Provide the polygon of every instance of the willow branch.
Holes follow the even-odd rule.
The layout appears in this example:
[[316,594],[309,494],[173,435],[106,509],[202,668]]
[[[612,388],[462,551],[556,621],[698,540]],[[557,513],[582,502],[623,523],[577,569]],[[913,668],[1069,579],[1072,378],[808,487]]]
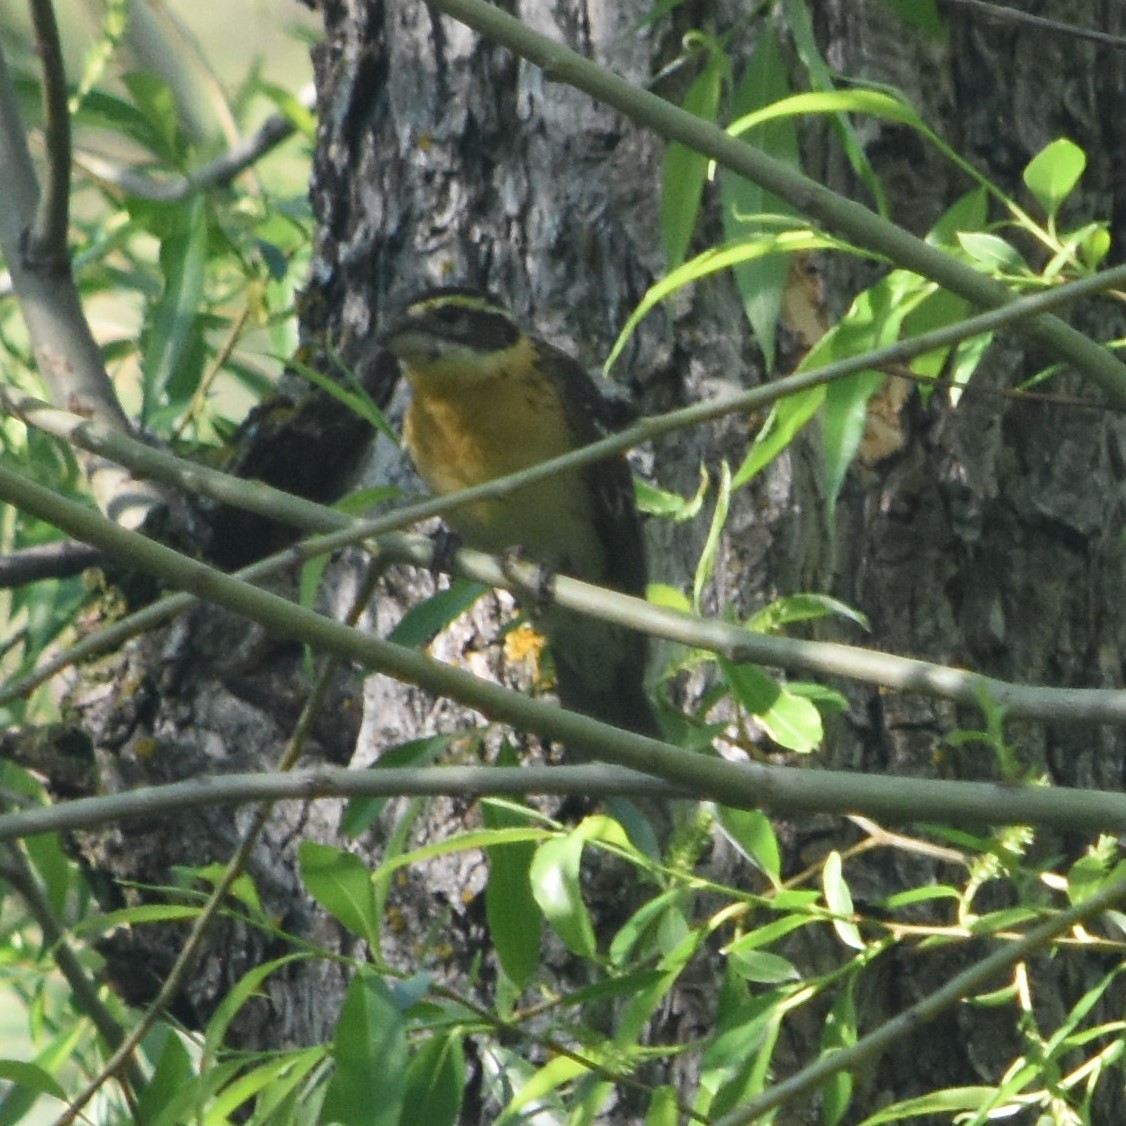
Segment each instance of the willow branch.
[[421,652],[351,629],[271,592],[252,587],[122,527],[0,466],[0,498],[30,513],[168,583],[263,624],[272,631],[472,707],[488,717],[567,745],[579,754],[664,779],[671,784],[731,805],[791,812],[816,811],[860,813],[888,823],[921,820],[999,824],[1010,822],[1126,831],[1126,796],[1117,793],[1053,790],[986,783],[957,783],[896,777],[773,767],[755,763],[740,764],[692,753],[658,740],[640,736],[479,679],[462,669],[441,664]]
[[988,22],[1012,23],[1059,35],[1080,39],[1121,50],[1126,48],[1126,38],[1083,26],[1059,21],[1019,10],[1010,6],[991,3],[986,0],[941,0],[942,4],[961,7],[981,13]]
[[[710,158],[723,167],[767,189],[825,227],[964,298],[979,308],[1000,308],[1015,299],[1006,287],[857,204],[729,134],[716,125],[679,108],[657,95],[633,85],[568,48],[544,37],[496,6],[481,0],[427,0],[428,6],[454,18],[541,68],[548,79],[567,83],[626,115],[638,124]],[[1023,324],[1020,330],[1045,345],[1098,385],[1114,403],[1126,404],[1126,367],[1102,346],[1053,316],[1039,316]]]
[[[103,456],[120,460],[136,472],[310,530],[340,529],[339,537],[317,542],[308,549],[319,552],[370,537],[382,537],[381,548],[397,558],[428,567],[429,548],[415,540],[385,538],[392,531],[481,499],[501,497],[524,485],[587,464],[678,428],[705,422],[733,412],[756,410],[783,397],[856,371],[887,366],[968,337],[1009,325],[1016,319],[1126,282],[1124,265],[909,340],[779,380],[718,401],[702,403],[648,419],[596,443],[505,478],[367,520],[357,519],[261,484],[232,478],[218,471],[188,463],[90,421],[50,408],[36,399],[0,389],[0,401],[27,422]],[[899,690],[919,692],[979,707],[983,692],[1014,716],[1073,722],[1126,723],[1126,693],[1105,689],[1065,689],[1011,684],[968,671],[845,645],[770,637],[738,627],[663,610],[646,603],[562,576],[554,581],[554,596],[563,606],[600,615],[671,640],[712,649],[736,660],[852,678]],[[461,573],[494,586],[533,583],[532,573],[515,565],[500,566],[496,560],[465,549],[455,557]],[[188,606],[187,596],[180,595],[140,612],[145,616],[114,624],[112,634],[94,634],[80,642],[83,654],[107,647],[104,637],[122,638],[136,621],[150,628]],[[288,552],[239,575],[258,578],[293,562]],[[0,692],[0,701],[27,692],[49,674],[40,673]],[[55,657],[52,669],[66,663]]]

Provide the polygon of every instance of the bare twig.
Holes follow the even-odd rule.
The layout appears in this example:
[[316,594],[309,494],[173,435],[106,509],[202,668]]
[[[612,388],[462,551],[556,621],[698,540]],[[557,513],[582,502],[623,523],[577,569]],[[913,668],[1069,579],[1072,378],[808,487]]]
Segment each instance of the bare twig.
[[[222,154],[187,175],[156,178],[113,163],[92,154],[79,153],[75,160],[91,177],[105,185],[138,197],[159,202],[182,202],[201,189],[226,185],[295,133],[297,127],[284,114],[273,114],[254,133],[238,142]],[[312,86],[306,86],[296,98],[303,107],[310,108],[314,103],[315,93]]]
[[1126,49],[1126,38],[1089,28],[1062,22],[982,0],[940,0],[944,4],[954,5],[979,12],[991,21],[1019,24],[1036,29],[1092,42],[1121,50]]
[[57,524],[70,534],[96,544],[171,585],[190,590],[206,600],[261,623],[277,635],[299,639],[319,651],[333,654],[438,695],[453,698],[489,717],[558,742],[595,759],[651,774],[729,805],[783,809],[790,813],[811,810],[865,814],[878,820],[900,823],[915,820],[1002,823],[1019,807],[1016,823],[1048,823],[1059,826],[1126,829],[1126,795],[1087,791],[1064,791],[995,784],[956,783],[899,777],[770,767],[756,763],[738,764],[704,755],[693,755],[660,740],[643,737],[480,679],[463,669],[440,663],[420,651],[350,628],[273,593],[253,587],[117,525],[91,510],[64,499],[0,466],[0,499]]
[[493,795],[550,794],[583,794],[595,797],[629,796],[662,798],[684,796],[690,791],[636,771],[590,764],[578,766],[467,767],[454,766],[368,769],[322,768],[285,773],[259,772],[225,774],[67,801],[49,806],[35,805],[17,812],[0,814],[0,843],[43,833],[82,830],[132,820],[158,818],[170,811],[247,804],[254,802],[350,797],[453,795],[467,797]]
[[[341,529],[308,548],[318,552],[379,535],[480,500],[503,495],[524,484],[592,462],[673,430],[738,412],[756,410],[785,396],[858,370],[886,366],[982,332],[993,331],[1024,315],[1123,283],[1126,266],[1018,300],[1009,306],[894,345],[773,382],[721,400],[702,403],[649,419],[591,445],[512,476],[372,519],[357,521],[341,513],[254,482],[239,481],[217,471],[184,462],[87,421],[53,409],[32,398],[0,390],[0,402],[31,424],[109,458],[118,458],[134,470],[248,510],[263,513],[308,530]],[[1056,689],[998,681],[967,671],[844,645],[766,636],[728,624],[673,613],[560,575],[554,583],[554,595],[563,606],[589,612],[671,639],[712,649],[736,659],[848,677],[897,689],[952,699],[976,708],[985,694],[1004,705],[1010,715],[1070,722],[1126,723],[1126,692],[1098,689]],[[461,573],[496,586],[510,586],[520,567],[501,568],[493,558],[465,550],[457,556]],[[129,628],[150,628],[188,606],[190,596],[178,595],[140,613],[144,616],[112,626],[116,640]],[[427,565],[429,557],[425,543],[384,539],[381,548],[406,561]],[[256,578],[291,563],[295,556],[286,552],[239,575]],[[49,671],[1,691],[0,701],[31,690]],[[107,645],[110,634],[87,637],[73,652],[85,655]],[[56,658],[52,670],[66,663]]]
[[37,581],[73,577],[89,567],[97,565],[103,558],[102,553],[89,545],[72,541],[59,541],[22,549],[5,555],[0,555],[0,589],[9,589]]
[[41,64],[47,159],[47,177],[33,220],[27,232],[24,250],[27,258],[36,268],[50,275],[70,273],[68,247],[71,150],[71,134],[65,71],[57,23],[51,0],[29,0]]

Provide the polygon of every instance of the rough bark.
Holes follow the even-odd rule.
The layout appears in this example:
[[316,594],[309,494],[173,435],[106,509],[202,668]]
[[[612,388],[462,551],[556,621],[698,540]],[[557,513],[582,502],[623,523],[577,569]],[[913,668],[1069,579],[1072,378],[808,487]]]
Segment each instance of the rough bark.
[[[304,317],[307,340],[370,372],[375,330],[390,308],[421,286],[453,281],[490,287],[542,336],[596,366],[624,318],[663,268],[658,219],[661,142],[414,1],[334,0],[324,5],[325,39],[315,50],[321,122],[311,188],[319,235]],[[870,615],[873,645],[1017,679],[1069,685],[1120,684],[1123,634],[1122,422],[1110,413],[971,397],[957,410],[910,395],[899,416],[903,448],[850,477],[831,532],[821,516],[813,434],[735,497],[711,608],[744,612],[791,590],[827,589]],[[839,71],[897,85],[952,144],[1014,193],[1022,166],[1046,141],[1067,133],[1091,159],[1074,213],[1108,217],[1121,233],[1125,187],[1114,130],[1126,111],[1126,81],[1105,48],[949,12],[949,41],[935,45],[906,30],[882,3],[816,4],[822,44]],[[85,718],[115,783],[273,762],[292,724],[302,660],[255,635],[255,646],[222,616],[203,610],[162,637],[136,644],[107,689],[84,688]],[[645,411],[657,411],[763,377],[730,280],[702,282],[642,323],[622,370]],[[941,703],[850,689],[851,710],[833,733],[824,763],[867,770],[992,776],[993,764],[976,753],[937,763],[943,734],[972,719]],[[525,20],[642,85],[674,58],[685,28],[729,29],[743,5],[685,3],[651,29],[634,30],[646,3],[523,4]],[[865,1083],[857,1104],[870,1107],[944,1084],[997,1082],[996,1062],[1011,1059],[1017,1032],[975,1011],[948,1017],[920,1063],[918,1043],[903,1043]],[[444,918],[453,949],[421,952],[429,967],[456,979],[482,947],[479,865],[469,860],[415,870],[397,895],[406,923],[382,953],[404,969],[419,965],[416,937]],[[116,877],[162,883],[172,863],[202,863],[230,851],[235,817],[224,814],[86,841],[90,861]],[[893,215],[920,233],[966,185],[905,129],[864,126],[868,153],[888,186]],[[293,851],[297,837],[335,839],[337,809],[280,810],[254,872],[287,928],[348,946],[307,904],[295,879]],[[248,1018],[238,1033],[249,1047],[323,1038],[339,1008],[339,971],[297,966],[288,980],[272,980],[270,1018]],[[1023,761],[1069,785],[1121,786],[1124,754],[1116,732],[1026,726],[1011,730]],[[404,740],[465,725],[463,712],[381,678],[369,680],[355,762],[367,762]],[[710,471],[741,458],[748,437],[741,418],[666,440],[637,460],[664,487],[693,489],[701,461]],[[928,991],[975,951],[951,956],[891,955],[864,998],[867,1027]],[[492,599],[437,642],[438,655],[520,684],[496,639],[509,602]],[[190,1001],[204,1017],[238,968],[270,954],[250,931],[228,932],[209,952]],[[653,579],[681,584],[690,575],[703,531],[650,522]],[[872,897],[935,875],[923,862],[884,854],[853,874],[854,890]],[[992,349],[976,386],[1011,387],[1047,362],[1007,338]],[[430,585],[429,577],[393,571],[371,609],[371,626],[384,632]],[[1038,966],[1038,998],[1047,1011],[1066,1009],[1100,967]],[[1043,13],[1125,34],[1126,15],[1113,0],[1058,0]],[[848,835],[836,821],[779,824],[795,865]],[[707,985],[669,1009],[670,1037],[701,1036],[712,1017]],[[811,171],[860,196],[834,146],[812,128],[804,140]],[[863,279],[860,267],[826,263],[829,307],[839,313]],[[418,836],[447,833],[473,811],[433,802],[414,829]],[[811,1012],[788,1027],[794,1067],[806,1059],[821,1033]],[[411,482],[395,450],[377,444],[368,477]],[[1111,305],[1098,305],[1081,323],[1103,339],[1122,331]],[[337,760],[351,753],[351,728],[322,732],[321,752]],[[359,843],[366,855],[380,855],[381,826]],[[339,568],[337,603],[346,605],[349,570]],[[794,948],[814,966],[830,951]],[[660,88],[677,99],[689,74]],[[1080,843],[1043,840],[1045,853]],[[1071,375],[1060,387],[1089,394]],[[375,372],[385,397],[391,373]]]

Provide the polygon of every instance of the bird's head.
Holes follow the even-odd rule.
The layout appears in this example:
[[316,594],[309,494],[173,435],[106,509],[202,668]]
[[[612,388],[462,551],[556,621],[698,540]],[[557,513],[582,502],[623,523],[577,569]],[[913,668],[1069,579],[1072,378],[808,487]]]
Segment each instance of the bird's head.
[[380,336],[380,343],[403,363],[409,377],[429,380],[487,378],[494,376],[514,359],[518,350],[527,345],[527,339],[510,315],[498,302],[485,292],[464,287],[445,287],[426,291],[413,298]]

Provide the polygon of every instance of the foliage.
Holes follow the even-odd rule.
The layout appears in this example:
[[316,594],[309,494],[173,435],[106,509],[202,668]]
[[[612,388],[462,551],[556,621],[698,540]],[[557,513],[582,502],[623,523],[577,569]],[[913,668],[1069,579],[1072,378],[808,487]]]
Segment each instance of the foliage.
[[[763,813],[714,803],[680,810],[672,837],[658,858],[627,831],[629,817],[594,812],[568,825],[521,801],[481,800],[478,825],[413,851],[405,844],[416,804],[393,813],[385,800],[352,803],[341,830],[357,837],[380,815],[397,819],[375,870],[347,848],[304,842],[297,854],[307,894],[368,952],[348,963],[350,985],[327,1043],[251,1055],[229,1047],[230,1022],[293,962],[340,956],[276,929],[248,876],[236,883],[224,909],[243,926],[273,935],[286,952],[246,972],[202,1030],[159,1024],[144,1040],[139,1116],[148,1123],[249,1121],[255,1123],[458,1122],[472,1048],[501,1121],[595,1121],[612,1114],[658,1124],[686,1119],[732,1122],[785,1071],[784,1037],[791,1022],[817,1034],[803,1063],[830,1060],[864,1042],[863,994],[871,982],[908,964],[944,967],[951,952],[987,937],[1000,942],[1122,880],[1114,840],[1100,839],[1077,861],[1042,855],[1033,829],[971,835],[939,826],[902,836],[856,818],[854,842],[789,873],[772,823]],[[155,441],[193,454],[220,449],[249,403],[267,389],[294,341],[292,294],[308,263],[309,217],[299,199],[273,197],[261,181],[197,188],[173,204],[91,174],[76,194],[75,261],[84,298],[92,304],[111,294],[140,331],[116,331],[105,347],[121,397]],[[1065,217],[1087,157],[1065,137],[1050,144],[1024,168],[1024,183],[1044,217],[1040,222],[943,143],[897,92],[841,82],[820,55],[803,2],[786,0],[787,36],[765,15],[745,66],[718,37],[699,31],[686,38],[684,64],[695,69],[682,104],[788,165],[798,166],[802,122],[824,119],[879,209],[884,191],[857,138],[856,119],[870,116],[911,129],[969,177],[969,186],[927,234],[930,244],[1023,292],[1091,274],[1109,254],[1108,224]],[[993,1086],[960,1086],[900,1099],[864,1120],[871,1125],[931,1115],[972,1123],[1024,1112],[1084,1123],[1099,1085],[1121,1083],[1124,1022],[1094,1015],[1120,989],[1118,964],[1091,978],[1091,951],[1121,959],[1123,917],[1110,915],[1104,936],[1073,926],[1051,949],[1088,983],[1069,1011],[1047,1025],[1029,958],[1016,959],[1003,983],[974,989],[965,1005],[1004,1015],[1024,1047]],[[700,279],[729,270],[769,370],[778,356],[775,328],[799,255],[868,253],[808,224],[772,194],[714,167],[686,144],[666,151],[661,217],[668,269],[628,320],[609,364],[648,311]],[[654,590],[653,601],[689,613],[707,606],[733,497],[817,419],[827,509],[831,510],[864,442],[869,404],[890,376],[877,368],[778,401],[737,465],[687,499],[643,485],[644,508],[671,521],[710,517],[690,591]],[[10,896],[0,921],[0,987],[23,1011],[34,1058],[0,1060],[0,1124],[26,1120],[34,1104],[65,1100],[103,1065],[107,1046],[67,980],[45,923]],[[713,666],[717,687],[683,723],[684,755],[710,756],[709,736],[734,717],[732,742],[754,757],[814,752],[846,700],[836,689],[789,679],[698,645],[678,650],[664,671],[667,678]],[[448,983],[441,929],[420,936],[410,973],[384,962],[381,939],[396,924],[395,875],[452,853],[480,854],[488,870],[481,896],[490,954],[470,980]],[[150,181],[198,170],[214,144],[187,134],[166,81],[148,71],[99,80],[121,34],[113,5],[76,103],[75,125],[128,142]],[[964,320],[968,302],[890,262],[837,323],[808,345],[803,371]],[[148,905],[101,913],[54,835],[21,844],[69,943],[124,925],[139,928],[195,920],[201,907],[182,887],[165,889]],[[7,595],[4,670],[15,679],[72,629],[86,592],[77,581],[38,584]],[[69,449],[8,418],[0,424],[4,460],[72,497],[85,493]],[[942,862],[939,880],[872,901],[850,882],[861,856],[876,848]],[[741,624],[771,636],[832,620],[865,629],[864,616],[821,593],[784,596]],[[990,337],[977,336],[910,359],[907,370],[930,394],[968,386]],[[404,618],[394,640],[422,647],[484,589],[462,582]],[[983,697],[987,730],[954,733],[948,746],[986,745],[1005,784],[1034,783],[1005,740],[1003,711]],[[715,993],[714,1023],[681,1040],[662,1018],[671,994],[700,982]],[[31,352],[10,302],[0,313],[10,383],[39,392]],[[853,1074],[863,1057],[819,1084],[824,1122],[853,1121]],[[454,756],[446,736],[391,748],[379,765],[427,769]],[[11,511],[3,519],[3,547],[9,552],[54,538],[47,524]],[[307,128],[298,105],[251,74],[234,108],[238,119],[262,96]],[[739,878],[725,883],[706,874],[713,837],[740,857]],[[887,2],[927,35],[943,33],[934,5]],[[3,789],[48,801],[37,780],[5,765]],[[96,1119],[125,1122],[134,1111],[104,1086]],[[724,243],[693,250],[710,208],[718,208]],[[612,911],[591,889],[607,869],[625,890]],[[659,1065],[688,1060],[694,1085],[674,1088]],[[31,708],[10,702],[5,719],[22,723],[49,713],[40,699]],[[124,1025],[136,1018],[104,987],[99,1001]],[[557,964],[576,966],[575,985],[560,988]],[[185,874],[216,887],[217,872]]]

